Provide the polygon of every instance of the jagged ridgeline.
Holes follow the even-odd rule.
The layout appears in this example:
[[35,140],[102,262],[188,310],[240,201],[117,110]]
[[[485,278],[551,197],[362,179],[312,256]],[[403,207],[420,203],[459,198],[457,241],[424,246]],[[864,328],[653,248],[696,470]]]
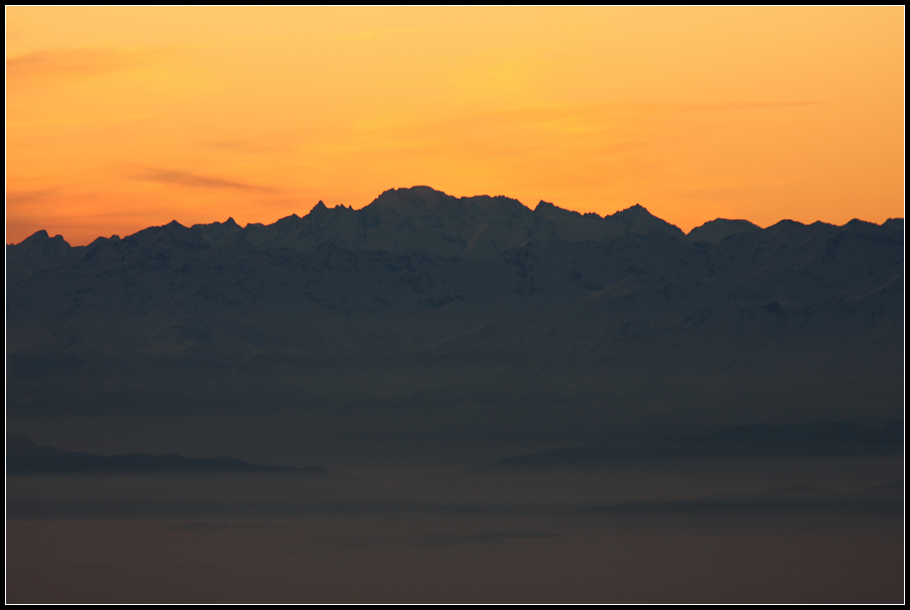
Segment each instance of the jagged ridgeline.
[[455,198],[426,187],[388,191],[362,210],[318,204],[306,217],[290,216],[271,225],[224,223],[183,227],[176,222],[75,248],[43,231],[7,249],[7,401],[9,418],[130,413],[298,413],[309,419],[314,434],[330,430],[371,434],[441,434],[586,435],[621,426],[687,426],[844,420],[881,426],[902,415],[903,219],[876,225],[855,220],[843,226],[783,221],[764,230],[745,220],[713,220],[687,234],[636,206],[607,217],[571,212],[542,201],[533,211],[508,197]]

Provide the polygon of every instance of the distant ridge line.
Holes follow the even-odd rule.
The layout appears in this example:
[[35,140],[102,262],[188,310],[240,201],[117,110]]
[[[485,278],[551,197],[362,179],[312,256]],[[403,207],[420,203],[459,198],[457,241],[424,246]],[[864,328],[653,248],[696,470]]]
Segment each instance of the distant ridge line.
[[159,456],[141,453],[106,456],[64,450],[48,446],[40,446],[23,435],[10,434],[7,438],[7,475],[44,474],[76,474],[99,473],[115,474],[140,473],[176,473],[281,472],[307,474],[331,474],[326,470],[316,467],[269,466],[255,464],[227,456],[212,458],[190,458],[172,453]]
[[[393,251],[421,248],[443,256],[458,256],[475,260],[490,260],[503,252],[534,240],[597,241],[610,242],[627,235],[661,234],[694,243],[717,243],[735,234],[774,230],[787,225],[812,226],[787,219],[764,229],[747,220],[717,218],[694,228],[687,234],[677,227],[653,215],[638,203],[610,215],[602,216],[592,212],[582,214],[541,200],[533,210],[516,200],[502,195],[490,196],[454,197],[426,186],[387,190],[365,207],[356,210],[349,206],[339,205],[329,208],[321,200],[304,216],[293,214],[271,224],[249,223],[242,228],[230,216],[226,221],[185,226],[174,220],[164,225],[146,228],[122,239],[116,235],[109,238],[99,237],[89,245],[73,248],[59,235],[52,237],[43,228],[19,243],[6,245],[8,256],[27,250],[40,251],[40,257],[58,258],[73,250],[89,250],[113,242],[130,241],[139,243],[162,233],[186,243],[194,242],[200,246],[227,246],[241,240],[260,248],[286,247],[296,251],[311,250],[323,243],[331,242],[342,248]],[[881,225],[854,220],[838,228],[843,229],[860,224],[903,230],[903,219],[890,219]]]

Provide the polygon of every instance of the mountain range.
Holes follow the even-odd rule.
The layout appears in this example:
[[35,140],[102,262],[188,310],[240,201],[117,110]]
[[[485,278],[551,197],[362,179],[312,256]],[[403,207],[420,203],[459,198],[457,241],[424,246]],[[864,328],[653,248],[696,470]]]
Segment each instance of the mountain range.
[[308,437],[562,437],[592,440],[617,429],[705,431],[746,424],[833,421],[880,426],[903,418],[903,219],[892,219],[880,225],[855,220],[842,226],[783,221],[764,229],[744,220],[713,220],[687,234],[637,205],[610,216],[581,215],[542,201],[533,211],[507,196],[455,198],[425,186],[387,191],[365,208],[315,206],[306,216],[241,227],[232,220],[188,227],[176,222],[74,248],[42,231],[7,249],[7,414],[11,424],[53,418],[119,417],[127,414],[288,415]]

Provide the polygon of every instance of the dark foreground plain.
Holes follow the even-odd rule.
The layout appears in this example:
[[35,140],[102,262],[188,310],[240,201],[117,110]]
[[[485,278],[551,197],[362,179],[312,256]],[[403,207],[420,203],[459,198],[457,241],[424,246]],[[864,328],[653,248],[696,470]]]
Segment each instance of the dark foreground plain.
[[[678,522],[665,518],[633,522],[592,518],[459,515],[442,519],[402,512],[385,518],[329,515],[300,519],[185,521],[143,519],[10,522],[7,531],[7,551],[16,558],[7,565],[7,601],[12,603],[57,602],[563,602],[901,602],[903,598],[901,515],[890,520],[845,518],[820,520],[806,515],[755,518],[754,514],[720,525],[709,517]],[[419,544],[440,537],[440,528],[452,544]]]
[[43,232],[7,249],[7,601],[14,602],[624,602],[902,602],[904,581],[903,222],[804,225],[786,220],[764,230],[746,221],[716,219],[686,234],[637,206],[607,217],[577,214],[541,201],[534,211],[507,197],[453,198],[426,187],[388,191],[363,209],[317,207],[266,226],[227,222],[185,227],[176,222],[75,248]]
[[321,472],[266,472],[95,474],[28,474],[7,479],[7,599],[11,602],[839,602],[901,602],[903,598],[903,459],[893,455],[635,458],[581,468],[492,466],[391,485]]

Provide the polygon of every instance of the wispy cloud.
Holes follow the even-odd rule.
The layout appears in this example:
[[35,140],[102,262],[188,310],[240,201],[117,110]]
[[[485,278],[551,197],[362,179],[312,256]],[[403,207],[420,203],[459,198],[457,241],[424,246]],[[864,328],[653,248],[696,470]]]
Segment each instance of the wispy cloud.
[[161,54],[161,51],[149,50],[129,50],[109,48],[85,48],[81,49],[57,49],[40,51],[6,59],[7,78],[16,80],[21,79],[33,79],[90,76],[119,71],[133,67]]
[[47,188],[43,189],[19,190],[8,190],[6,193],[6,201],[8,205],[39,203],[58,197],[60,189],[56,188]]
[[144,181],[207,189],[221,189],[265,193],[271,193],[278,192],[275,188],[245,183],[219,177],[205,176],[177,170],[151,169],[146,169],[129,176],[133,179]]

